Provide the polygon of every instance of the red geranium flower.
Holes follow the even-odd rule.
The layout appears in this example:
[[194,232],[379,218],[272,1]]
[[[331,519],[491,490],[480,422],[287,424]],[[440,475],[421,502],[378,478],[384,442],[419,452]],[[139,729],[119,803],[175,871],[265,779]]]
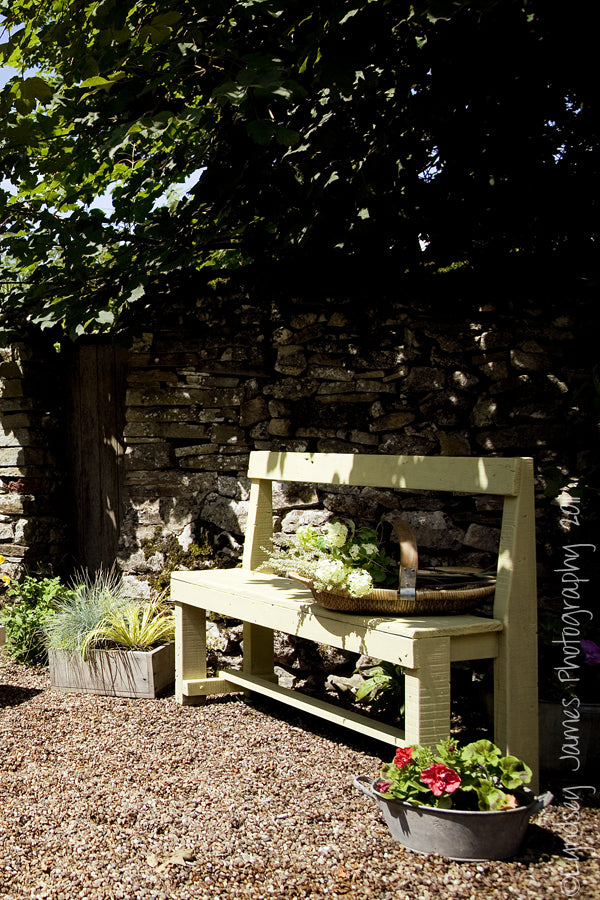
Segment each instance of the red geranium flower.
[[411,747],[404,748],[398,748],[396,752],[394,762],[397,768],[402,768],[408,764],[412,760],[413,748]]
[[427,784],[432,792],[436,796],[442,796],[443,792],[452,793],[458,789],[461,783],[461,779],[457,772],[442,764],[433,764],[428,769],[421,771],[421,778],[423,782]]

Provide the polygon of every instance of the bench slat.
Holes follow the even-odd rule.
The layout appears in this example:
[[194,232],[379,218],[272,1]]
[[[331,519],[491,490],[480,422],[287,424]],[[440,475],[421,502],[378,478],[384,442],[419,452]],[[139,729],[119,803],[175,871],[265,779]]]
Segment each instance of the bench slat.
[[333,723],[359,732],[366,736],[400,747],[406,746],[404,731],[351,711],[342,709],[319,699],[282,687],[262,678],[227,668],[219,671],[219,677],[240,686],[262,694],[270,698],[284,702],[304,712],[310,713]]
[[251,454],[248,474],[251,479],[257,479],[324,484],[335,484],[416,490],[433,490],[513,496],[518,493],[522,458],[440,457],[398,456],[315,453],[279,453],[267,451],[256,451]]

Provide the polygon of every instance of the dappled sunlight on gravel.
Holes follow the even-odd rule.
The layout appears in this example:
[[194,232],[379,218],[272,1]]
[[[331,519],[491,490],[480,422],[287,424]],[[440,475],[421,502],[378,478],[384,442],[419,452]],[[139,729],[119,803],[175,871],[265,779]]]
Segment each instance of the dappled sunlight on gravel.
[[555,806],[538,815],[519,859],[488,864],[460,863],[408,853],[392,840],[374,805],[351,785],[354,774],[376,775],[390,748],[359,741],[354,736],[262,701],[212,700],[202,707],[179,707],[171,695],[153,702],[57,693],[50,689],[46,670],[26,670],[0,656],[0,898],[90,898],[138,898],[142,900],[258,898],[375,898],[531,898],[564,897],[565,878],[579,877],[578,900],[597,897],[600,870],[597,852],[600,809],[581,809],[577,823],[581,860],[566,856],[560,839],[565,810]]

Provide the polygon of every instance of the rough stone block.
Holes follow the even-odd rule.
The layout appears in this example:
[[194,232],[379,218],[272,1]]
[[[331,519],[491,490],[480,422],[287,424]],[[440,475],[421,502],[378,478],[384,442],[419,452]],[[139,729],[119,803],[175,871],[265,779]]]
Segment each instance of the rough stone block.
[[150,469],[165,468],[169,466],[170,462],[170,446],[166,443],[154,443],[150,444],[137,444],[126,449],[125,457],[128,468],[133,469]]
[[221,473],[227,471],[243,472],[248,470],[249,454],[239,455],[212,454],[200,457],[198,456],[185,457],[179,460],[179,465],[185,469],[200,469],[206,471]]
[[272,419],[269,423],[268,431],[270,435],[285,437],[292,435],[292,427],[290,419]]
[[176,448],[175,451],[175,456],[180,459],[185,457],[202,456],[215,453],[219,450],[219,445],[215,443],[204,443],[202,444],[197,444],[192,446]]
[[244,533],[247,519],[248,502],[238,501],[222,497],[216,494],[212,494],[207,497],[200,511],[200,518],[215,525],[224,531],[231,532],[239,535]]
[[378,417],[370,426],[370,431],[375,433],[388,432],[402,428],[415,420],[415,415],[408,410],[403,410]]
[[500,529],[494,528],[473,523],[468,528],[463,542],[468,546],[479,550],[497,553],[500,536]]
[[295,533],[298,527],[305,525],[312,525],[315,527],[319,527],[332,519],[331,512],[326,510],[308,509],[301,510],[295,509],[284,515],[281,521],[281,531],[285,533]]
[[276,371],[280,372],[285,375],[292,375],[296,376],[301,374],[306,370],[307,364],[306,356],[303,347],[298,345],[287,344],[279,347],[278,352],[277,359],[274,367]]
[[424,391],[441,390],[445,385],[445,373],[433,367],[414,367],[408,374],[404,383],[403,388],[410,391]]
[[467,456],[471,455],[471,448],[467,435],[463,434],[450,434],[439,430],[437,434],[440,446],[440,455],[445,456]]
[[250,483],[249,479],[245,477],[223,476],[217,475],[217,492],[221,495],[232,499],[243,500],[248,500],[250,493]]
[[308,484],[273,482],[273,509],[278,510],[301,506],[315,506],[319,501],[318,493],[314,486]]
[[240,413],[240,424],[245,427],[250,426],[267,419],[269,416],[269,412],[266,401],[263,397],[256,397],[241,404]]
[[430,454],[434,450],[435,446],[434,441],[426,437],[417,435],[397,434],[387,434],[383,436],[382,441],[379,447],[379,451],[386,454],[411,455],[421,456]]
[[464,533],[452,523],[448,516],[440,510],[427,512],[411,511],[407,510],[403,512],[402,516],[414,530],[418,545],[432,549],[447,549],[458,550],[463,545]]

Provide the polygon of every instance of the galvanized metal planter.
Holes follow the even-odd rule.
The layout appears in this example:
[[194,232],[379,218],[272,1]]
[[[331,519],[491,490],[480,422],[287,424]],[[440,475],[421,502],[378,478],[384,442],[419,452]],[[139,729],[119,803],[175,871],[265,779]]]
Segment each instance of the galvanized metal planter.
[[114,650],[95,650],[90,652],[89,661],[83,662],[77,653],[49,649],[49,663],[51,684],[54,689],[69,692],[78,692],[134,698],[154,698],[173,684],[175,679],[174,665],[175,645],[171,643],[148,651]]
[[517,855],[523,841],[530,818],[551,803],[553,794],[547,793],[533,799],[529,805],[508,810],[494,811],[467,811],[419,806],[384,798],[374,787],[375,782],[360,776],[353,780],[356,787],[377,803],[394,839],[410,850],[425,854],[435,853],[457,861],[478,861],[504,859]]

